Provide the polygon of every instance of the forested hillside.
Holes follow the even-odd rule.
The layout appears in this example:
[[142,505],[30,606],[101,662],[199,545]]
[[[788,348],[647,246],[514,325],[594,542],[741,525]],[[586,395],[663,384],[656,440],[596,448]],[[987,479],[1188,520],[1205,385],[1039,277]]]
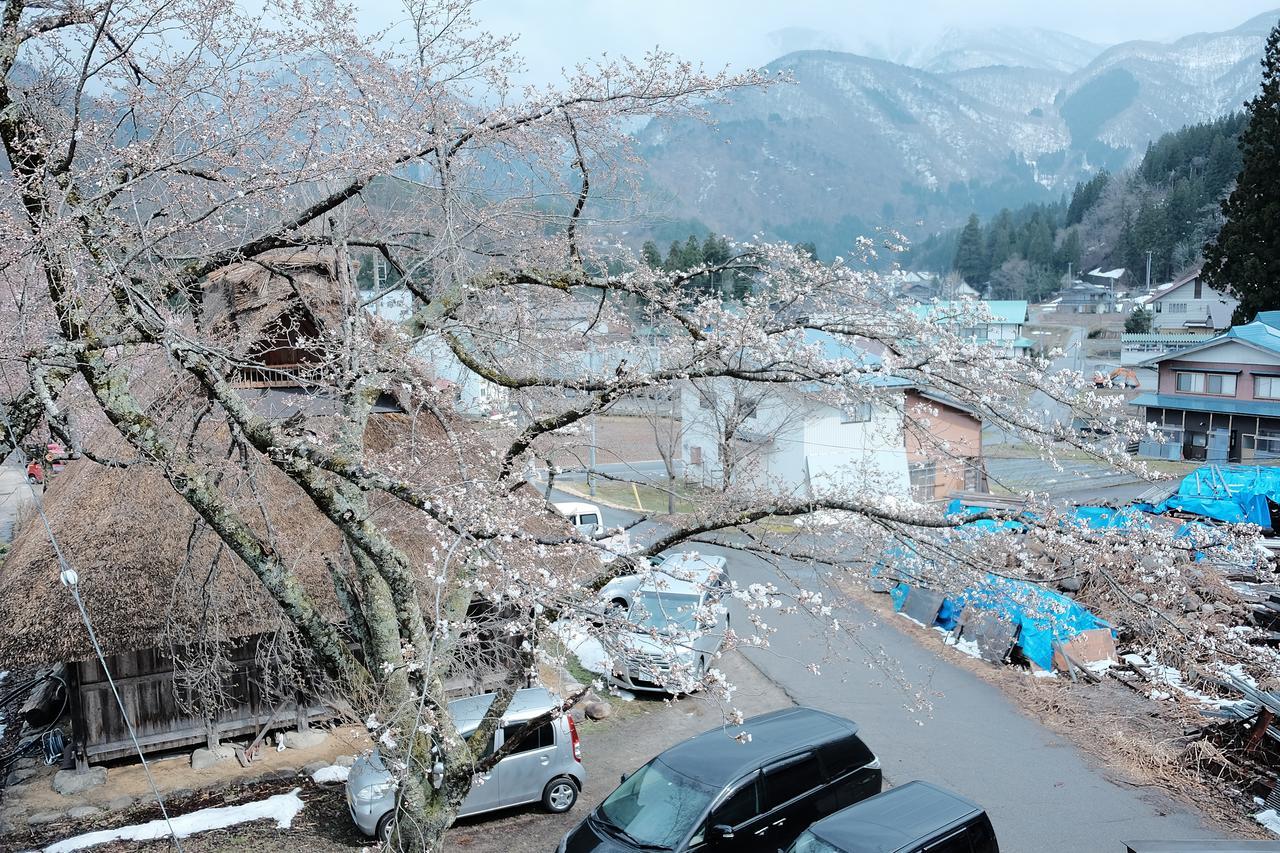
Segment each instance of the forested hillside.
[[1247,120],[1243,112],[1167,134],[1149,146],[1139,166],[1115,176],[1104,171],[1077,185],[1071,195],[1053,203],[1028,205],[1015,211],[1006,209],[984,222],[973,214],[964,228],[926,239],[911,252],[911,268],[955,272],[993,298],[1043,299],[1058,289],[1070,271],[1122,267],[1133,271],[1134,280],[1144,280],[1147,252],[1151,253],[1152,281],[1166,281],[1197,262],[1205,241],[1216,233],[1221,221],[1219,202],[1230,190],[1242,163],[1237,139]]

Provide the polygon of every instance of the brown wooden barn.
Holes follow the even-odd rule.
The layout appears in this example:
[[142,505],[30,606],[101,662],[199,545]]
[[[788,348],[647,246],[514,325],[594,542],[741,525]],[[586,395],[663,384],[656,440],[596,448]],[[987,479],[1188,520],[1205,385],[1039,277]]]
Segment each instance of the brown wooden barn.
[[[233,555],[152,465],[109,468],[81,458],[49,484],[43,505],[61,548],[80,577],[80,591],[144,750],[159,751],[252,735],[269,725],[281,728],[334,713],[324,700],[324,685],[312,682],[304,660],[290,651],[284,618],[252,572]],[[286,419],[302,430],[332,414],[334,404],[308,381],[308,370],[326,356],[310,341],[339,316],[332,253],[275,253],[262,262],[245,262],[211,276],[199,322],[244,363],[237,380],[264,416]],[[124,722],[68,591],[59,584],[59,563],[42,523],[32,518],[19,529],[0,577],[0,669],[64,664],[69,675],[72,744],[80,766],[130,755],[134,751]],[[159,361],[143,369],[152,409],[167,426],[206,452],[211,472],[242,516],[288,560],[320,606],[336,621],[343,619],[331,573],[344,552],[340,534],[295,483],[271,465],[239,456],[225,422],[203,414],[203,398],[169,365]],[[379,399],[365,434],[366,454],[401,463],[406,473],[442,465],[445,430],[435,414],[407,414],[392,398]],[[430,566],[439,558],[441,537],[421,516],[383,496],[382,523],[415,565]],[[103,427],[84,444],[126,459],[131,450],[110,427]]]

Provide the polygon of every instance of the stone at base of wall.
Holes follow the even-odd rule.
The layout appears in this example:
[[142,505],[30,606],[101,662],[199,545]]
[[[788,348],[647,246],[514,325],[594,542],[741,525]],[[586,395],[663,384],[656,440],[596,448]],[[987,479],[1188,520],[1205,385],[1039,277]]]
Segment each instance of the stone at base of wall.
[[290,731],[283,734],[286,747],[297,749],[305,749],[318,746],[325,742],[328,737],[328,733],[322,730],[308,729],[304,731]]
[[92,788],[105,784],[107,780],[107,769],[103,767],[92,767],[83,772],[72,770],[60,770],[54,775],[52,783],[53,790],[60,794],[67,796],[76,795]]
[[203,770],[212,767],[217,763],[221,761],[233,759],[235,755],[234,749],[229,746],[219,746],[214,749],[200,748],[193,751],[191,755],[191,766],[193,770]]

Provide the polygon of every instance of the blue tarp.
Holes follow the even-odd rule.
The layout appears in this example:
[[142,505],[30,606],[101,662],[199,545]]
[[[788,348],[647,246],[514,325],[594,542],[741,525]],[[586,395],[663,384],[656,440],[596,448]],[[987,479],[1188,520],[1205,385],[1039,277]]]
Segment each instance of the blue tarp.
[[[1110,626],[1070,598],[1032,583],[1005,578],[988,573],[981,584],[965,590],[961,595],[945,599],[935,623],[949,630],[955,627],[963,610],[970,608],[995,612],[1012,623],[1018,631],[1017,644],[1026,658],[1045,670],[1052,669],[1053,644],[1065,642],[1082,631]],[[910,591],[909,584],[899,583],[891,592],[895,610],[901,610]]]
[[1150,526],[1137,511],[1128,507],[1117,509],[1107,507],[1079,506],[1074,509],[1074,520],[1087,529],[1093,530],[1114,528],[1121,529],[1137,526],[1144,528]]
[[1182,479],[1176,494],[1157,505],[1138,505],[1145,511],[1158,514],[1173,510],[1229,523],[1252,523],[1264,528],[1272,528],[1270,503],[1280,503],[1280,468],[1233,465],[1203,466]]

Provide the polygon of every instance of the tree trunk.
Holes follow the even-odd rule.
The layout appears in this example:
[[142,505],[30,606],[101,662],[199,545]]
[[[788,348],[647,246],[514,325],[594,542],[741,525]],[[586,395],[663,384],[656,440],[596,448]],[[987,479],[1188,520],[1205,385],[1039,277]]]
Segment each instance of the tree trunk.
[[389,850],[407,853],[444,853],[446,833],[456,818],[457,807],[451,806],[443,791],[432,790],[428,779],[412,774],[403,780],[396,828],[389,846]]

